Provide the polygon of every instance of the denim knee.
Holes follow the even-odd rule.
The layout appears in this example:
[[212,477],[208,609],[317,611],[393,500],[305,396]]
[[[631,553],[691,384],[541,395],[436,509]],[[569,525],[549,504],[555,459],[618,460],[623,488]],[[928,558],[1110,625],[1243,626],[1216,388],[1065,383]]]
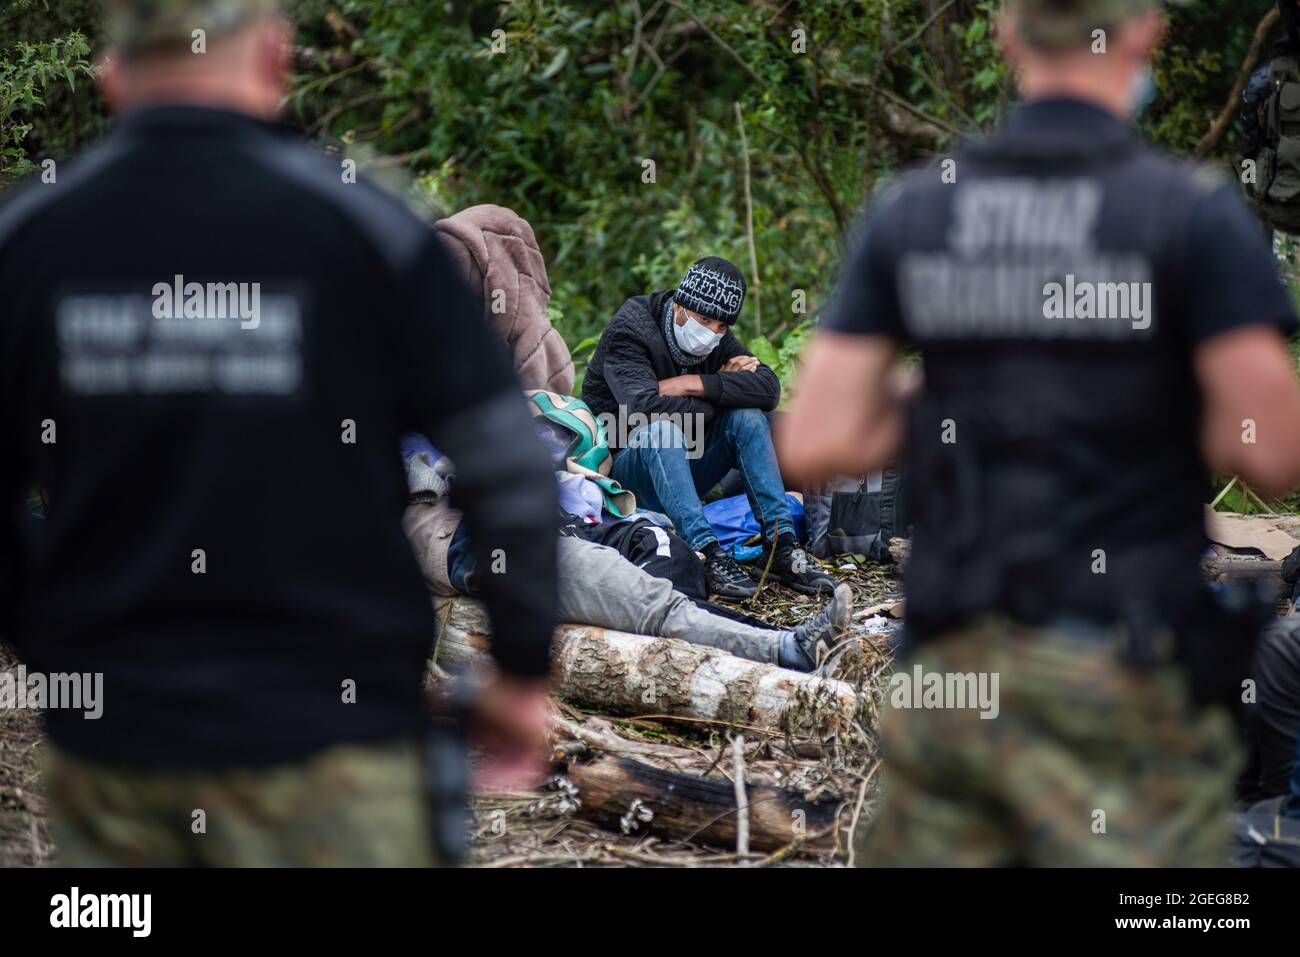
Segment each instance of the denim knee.
[[628,448],[684,451],[686,447],[685,437],[679,426],[667,419],[658,419],[644,426],[631,437],[628,443]]
[[762,410],[751,408],[728,410],[724,415],[722,424],[727,433],[739,436],[748,436],[758,431],[765,433],[770,433],[770,428],[767,416]]

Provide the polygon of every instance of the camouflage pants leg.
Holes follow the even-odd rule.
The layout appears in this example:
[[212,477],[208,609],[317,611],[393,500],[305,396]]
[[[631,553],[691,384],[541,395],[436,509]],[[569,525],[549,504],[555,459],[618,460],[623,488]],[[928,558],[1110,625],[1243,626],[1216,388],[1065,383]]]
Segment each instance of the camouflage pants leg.
[[411,743],[380,745],[340,745],[297,764],[266,768],[211,771],[138,770],[98,765],[52,749],[47,776],[53,834],[62,866],[85,867],[144,866],[434,866],[418,747]]
[[1234,731],[1225,712],[1192,709],[1181,673],[1171,665],[1142,673],[1122,663],[1113,645],[992,620],[925,645],[895,673],[951,675],[998,675],[997,717],[981,718],[979,708],[904,708],[885,703],[882,732],[885,755],[883,796],[871,823],[860,832],[859,861],[876,866],[1225,866],[1228,860],[1231,787],[1239,762]]

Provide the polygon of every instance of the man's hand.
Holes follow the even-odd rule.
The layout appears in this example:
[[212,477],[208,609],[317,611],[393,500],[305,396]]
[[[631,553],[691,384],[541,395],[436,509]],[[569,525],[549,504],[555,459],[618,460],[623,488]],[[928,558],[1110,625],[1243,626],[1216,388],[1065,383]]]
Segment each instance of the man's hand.
[[701,397],[703,393],[703,384],[701,378],[698,374],[690,374],[670,378],[659,381],[659,395],[677,397]]
[[760,363],[756,356],[748,355],[740,355],[733,357],[725,362],[721,367],[719,371],[726,372],[756,372]]
[[470,727],[471,743],[482,750],[483,758],[475,779],[475,790],[529,790],[540,784],[548,768],[547,749],[554,710],[545,681],[498,676],[478,692]]

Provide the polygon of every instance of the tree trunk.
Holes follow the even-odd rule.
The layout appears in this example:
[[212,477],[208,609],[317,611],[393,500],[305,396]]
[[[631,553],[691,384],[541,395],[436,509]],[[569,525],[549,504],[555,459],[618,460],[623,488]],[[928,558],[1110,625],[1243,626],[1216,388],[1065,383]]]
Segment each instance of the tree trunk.
[[[735,848],[737,805],[733,782],[670,771],[632,758],[607,755],[591,761],[572,764],[567,775],[578,789],[579,816],[624,833],[650,832],[670,837]],[[772,851],[787,846],[800,837],[808,837],[811,846],[831,846],[838,800],[811,803],[784,789],[756,783],[746,788],[749,823],[749,845],[754,850]]]
[[[568,624],[556,628],[551,675],[557,692],[577,704],[613,714],[658,714],[723,721],[736,724],[811,734],[831,731],[852,719],[857,699],[850,685],[740,658],[716,650],[675,639],[642,636],[588,626]],[[481,665],[489,662],[489,625],[478,601],[450,598],[439,605],[440,636],[435,654],[437,665]]]

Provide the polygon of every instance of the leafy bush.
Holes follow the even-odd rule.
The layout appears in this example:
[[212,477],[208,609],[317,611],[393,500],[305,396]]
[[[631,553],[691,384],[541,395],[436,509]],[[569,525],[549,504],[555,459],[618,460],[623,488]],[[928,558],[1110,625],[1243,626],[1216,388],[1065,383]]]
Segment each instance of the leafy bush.
[[[401,183],[420,204],[442,212],[485,201],[510,206],[534,224],[551,272],[556,324],[582,360],[612,312],[629,295],[673,285],[692,260],[705,253],[726,256],[751,274],[745,159],[753,205],[753,254],[760,268],[738,330],[785,377],[832,283],[857,211],[882,175],[950,148],[956,136],[985,130],[1007,110],[1013,91],[993,35],[995,0],[541,0],[438,2],[407,0],[289,0],[299,43],[289,117],[308,136],[368,159],[374,173]],[[81,79],[98,29],[94,0],[61,0],[55,11],[27,0],[12,0],[0,10],[1,186],[29,168],[27,156],[67,156],[100,133],[104,114]],[[1145,133],[1173,150],[1189,151],[1221,108],[1266,0],[1205,0],[1194,8],[1173,10],[1171,36],[1157,64],[1158,99],[1142,120]]]
[[[33,141],[40,144],[58,141],[57,98],[63,90],[75,96],[79,82],[86,88],[92,75],[89,61],[90,45],[85,34],[74,28],[48,39],[26,39],[16,29],[11,32],[12,20],[19,14],[32,12],[33,0],[16,0],[0,19],[0,36],[15,38],[0,51],[0,189],[37,170],[28,153],[30,134],[39,127],[40,131]],[[55,97],[53,110],[46,98]],[[79,144],[71,141],[68,146],[75,149]]]

